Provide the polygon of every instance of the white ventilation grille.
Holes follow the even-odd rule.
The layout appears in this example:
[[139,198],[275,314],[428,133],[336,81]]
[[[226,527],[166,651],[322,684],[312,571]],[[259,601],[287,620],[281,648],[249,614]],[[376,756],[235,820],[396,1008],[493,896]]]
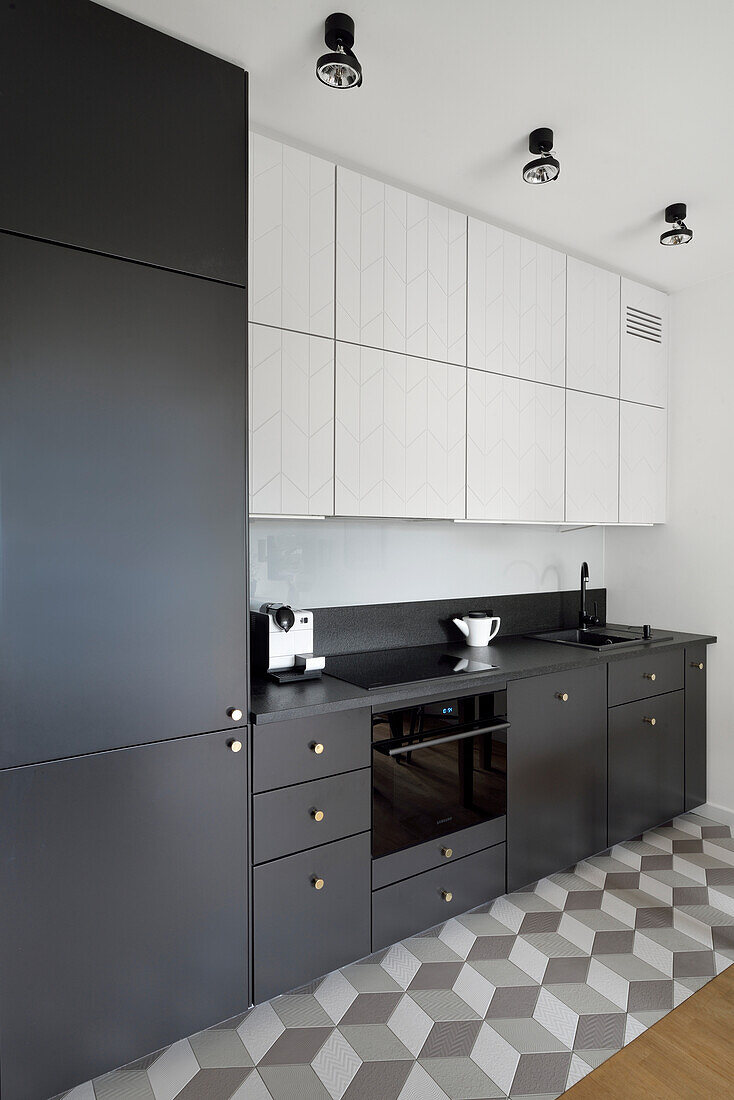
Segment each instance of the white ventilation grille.
[[626,310],[626,331],[628,335],[660,344],[663,337],[663,325],[661,316],[645,311],[633,306],[627,305]]

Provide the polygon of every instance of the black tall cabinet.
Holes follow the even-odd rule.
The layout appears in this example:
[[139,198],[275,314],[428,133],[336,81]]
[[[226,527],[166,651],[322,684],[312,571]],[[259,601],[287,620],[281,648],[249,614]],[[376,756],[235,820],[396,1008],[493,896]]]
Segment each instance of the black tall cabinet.
[[86,0],[17,0],[0,8],[0,560],[0,1087],[4,1100],[40,1100],[242,1010],[248,1004],[247,800],[247,742],[247,715],[246,558],[246,77],[242,70]]

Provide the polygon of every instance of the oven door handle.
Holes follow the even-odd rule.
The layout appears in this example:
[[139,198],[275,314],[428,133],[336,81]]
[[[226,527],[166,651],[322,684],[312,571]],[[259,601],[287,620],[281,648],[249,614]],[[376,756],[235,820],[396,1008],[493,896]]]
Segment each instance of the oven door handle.
[[446,743],[466,739],[507,729],[511,726],[508,721],[483,728],[470,730],[425,741],[389,749],[387,755],[395,756],[411,752],[415,752],[425,748],[431,748]]

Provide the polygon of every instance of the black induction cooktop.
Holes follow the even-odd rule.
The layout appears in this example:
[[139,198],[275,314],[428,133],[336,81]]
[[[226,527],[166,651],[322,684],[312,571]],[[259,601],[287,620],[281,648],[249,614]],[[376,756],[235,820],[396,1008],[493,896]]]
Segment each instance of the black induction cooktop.
[[409,684],[447,676],[485,672],[499,667],[479,657],[464,657],[443,651],[440,646],[430,645],[403,649],[370,651],[345,655],[327,657],[325,671],[329,675],[365,689],[374,689]]

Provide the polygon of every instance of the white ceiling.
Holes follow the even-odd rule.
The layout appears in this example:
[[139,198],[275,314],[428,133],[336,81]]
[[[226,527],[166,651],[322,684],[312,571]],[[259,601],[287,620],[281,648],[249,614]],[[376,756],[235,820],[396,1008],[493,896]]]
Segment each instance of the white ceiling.
[[[734,225],[728,192],[733,171],[731,47],[734,40],[734,4],[729,0],[350,0],[345,7],[356,21],[355,51],[365,69],[362,88],[338,93],[319,84],[314,73],[315,59],[323,50],[323,21],[334,5],[328,0],[116,0],[107,5],[243,65],[250,73],[252,127],[392,181],[667,290],[679,289],[734,269]],[[532,188],[521,181],[529,130],[542,125],[554,127],[562,173],[558,183]],[[695,240],[688,248],[663,249],[658,242],[666,204],[686,200]]]

